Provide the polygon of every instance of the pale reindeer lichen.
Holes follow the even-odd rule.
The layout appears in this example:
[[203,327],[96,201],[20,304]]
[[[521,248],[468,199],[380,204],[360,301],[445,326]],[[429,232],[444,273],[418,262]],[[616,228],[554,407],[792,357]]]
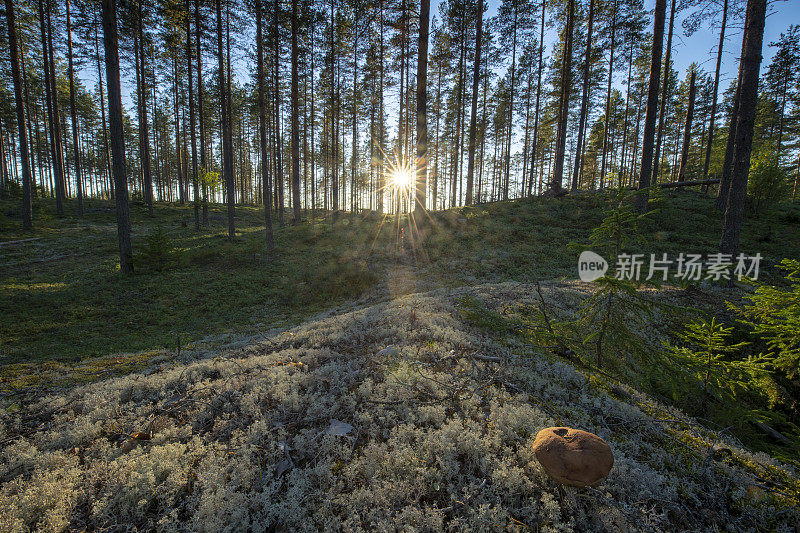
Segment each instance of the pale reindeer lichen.
[[[511,338],[498,339],[461,319],[455,302],[468,295],[494,306],[538,303],[532,285],[506,283],[418,294],[316,320],[258,342],[197,360],[185,360],[47,396],[0,419],[0,530],[9,531],[115,530],[119,529],[229,531],[278,527],[291,531],[344,530],[485,530],[528,527],[544,531],[761,529],[787,530],[800,519],[797,509],[779,510],[752,487],[759,483],[745,468],[704,461],[704,447],[677,440],[667,432],[670,418],[699,442],[720,438],[741,460],[796,476],[790,468],[711,433],[686,416],[631,389],[629,401],[613,399],[567,363]],[[530,450],[538,430],[558,423],[596,432],[608,441],[616,457],[612,473],[599,487],[588,489],[561,488],[545,476]],[[569,313],[585,294],[584,286],[543,286],[553,313]],[[120,446],[133,432],[153,434],[127,451]],[[334,419],[354,426],[342,435],[325,432]],[[654,408],[660,413],[658,420],[646,412]],[[390,344],[396,349],[376,355]]]

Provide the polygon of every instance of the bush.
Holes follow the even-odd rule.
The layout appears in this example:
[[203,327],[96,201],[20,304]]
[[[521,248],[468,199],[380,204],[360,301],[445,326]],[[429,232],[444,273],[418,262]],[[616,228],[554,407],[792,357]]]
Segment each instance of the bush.
[[159,226],[145,238],[145,242],[140,255],[141,266],[148,270],[157,271],[162,271],[169,267],[173,262],[174,258],[173,250],[168,236],[161,226]]
[[796,260],[784,259],[778,267],[788,273],[785,278],[789,287],[772,286],[764,284],[758,286],[753,294],[749,296],[749,302],[740,309],[746,323],[752,327],[754,334],[763,339],[767,346],[769,359],[774,367],[791,379],[800,374],[800,261]]
[[668,345],[668,352],[677,369],[697,380],[702,384],[703,397],[701,401],[704,406],[709,396],[721,399],[725,397],[736,398],[738,390],[748,390],[755,384],[757,379],[764,372],[761,358],[738,359],[734,354],[748,343],[732,343],[728,342],[734,327],[726,327],[713,319],[709,321],[699,321],[687,324],[684,332],[679,334],[679,345]]

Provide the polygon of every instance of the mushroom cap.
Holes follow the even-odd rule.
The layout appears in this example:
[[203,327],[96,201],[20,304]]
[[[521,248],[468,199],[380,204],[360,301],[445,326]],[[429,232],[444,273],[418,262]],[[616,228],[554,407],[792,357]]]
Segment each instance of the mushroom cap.
[[614,463],[613,454],[608,444],[599,436],[586,431],[565,427],[551,427],[542,430],[538,433],[533,445],[534,454],[546,473],[552,478],[562,484],[579,487],[583,487],[596,484],[607,477]]

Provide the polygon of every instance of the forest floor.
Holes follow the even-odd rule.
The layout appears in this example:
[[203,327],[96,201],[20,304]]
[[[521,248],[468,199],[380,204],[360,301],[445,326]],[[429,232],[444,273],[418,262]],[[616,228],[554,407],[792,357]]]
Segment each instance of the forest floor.
[[[758,451],[792,463],[800,454],[800,431],[778,415],[768,422],[792,438],[791,444],[775,443],[746,422],[753,412],[767,412],[765,388],[755,400],[724,403],[698,411],[696,384],[678,395],[646,368],[593,370],[553,356],[534,335],[539,279],[553,320],[570,316],[589,289],[577,279],[577,243],[585,244],[607,210],[608,199],[595,193],[556,199],[526,199],[434,213],[419,237],[406,219],[368,213],[276,227],[276,252],[264,252],[261,209],[237,207],[237,240],[228,242],[222,206],[211,207],[209,228],[194,231],[191,206],[157,205],[151,218],[142,204],[132,205],[135,275],[123,278],[118,275],[115,219],[112,202],[88,201],[85,218],[55,216],[52,201],[36,201],[36,230],[21,232],[17,201],[0,200],[0,400],[0,437],[9,445],[0,474],[8,492],[0,529],[13,523],[50,528],[106,527],[120,521],[145,528],[194,516],[199,529],[242,525],[235,510],[249,509],[251,528],[260,497],[277,503],[258,524],[310,530],[332,519],[346,529],[418,523],[481,528],[493,524],[570,529],[654,529],[779,526],[795,519],[800,490],[797,475]],[[531,471],[524,453],[538,427],[568,423],[599,432],[618,453],[617,475],[595,493],[565,493],[549,486],[540,470]],[[643,222],[639,253],[713,253],[717,248],[722,219],[711,198],[691,192],[664,194],[657,211]],[[800,258],[800,205],[782,205],[747,216],[740,250],[763,255],[761,280],[778,278],[774,265],[786,257]],[[687,287],[652,290],[652,298],[699,311],[717,312],[742,292],[705,282]],[[637,333],[657,351],[676,328],[667,313]],[[107,447],[146,427],[154,442],[129,454]],[[709,447],[723,442],[732,455],[717,466]],[[231,467],[248,463],[259,479],[232,476]],[[116,470],[131,476],[115,484],[100,480]],[[395,498],[397,507],[390,517],[380,512]],[[54,481],[74,489],[52,492]],[[413,466],[417,460],[437,463],[429,468]],[[347,511],[342,501],[362,502]],[[140,493],[145,477],[151,487]]]
[[[89,200],[83,220],[74,216],[75,202],[67,203],[68,217],[56,218],[52,201],[36,200],[36,229],[27,233],[20,230],[17,201],[0,200],[0,298],[4,303],[4,318],[0,326],[0,364],[58,362],[67,363],[124,352],[173,349],[199,340],[228,333],[263,333],[292,325],[341,304],[357,305],[432,288],[514,280],[522,282],[577,277],[577,252],[569,243],[587,244],[591,230],[601,222],[607,202],[601,195],[585,194],[559,199],[528,199],[436,212],[421,243],[414,243],[407,218],[382,217],[374,213],[340,217],[334,224],[328,216],[296,226],[275,227],[276,250],[266,253],[262,228],[263,212],[257,207],[237,207],[237,240],[228,242],[223,206],[211,206],[208,229],[194,230],[191,205],[157,205],[151,218],[142,203],[132,204],[135,275],[120,278],[113,202]],[[711,253],[717,249],[723,218],[707,197],[689,192],[665,196],[659,210],[643,223],[641,253]],[[769,278],[780,259],[800,256],[800,205],[783,205],[746,218],[740,250],[763,255],[762,276]]]
[[[553,321],[569,317],[592,288],[579,282],[522,283],[504,282],[420,292],[311,320],[290,329],[233,346],[153,358],[145,370],[45,394],[5,408],[0,420],[0,530],[318,531],[322,530],[367,531],[791,531],[800,519],[800,479],[793,468],[746,447],[729,428],[689,416],[652,395],[610,377],[608,373],[579,367],[551,353],[531,332],[532,310],[545,305]],[[561,487],[547,477],[532,454],[532,442],[541,428],[566,425],[594,432],[610,443],[615,460],[610,476],[595,488]],[[635,334],[656,349],[669,322],[656,319]],[[653,291],[652,299],[685,303],[687,296],[678,291]]]

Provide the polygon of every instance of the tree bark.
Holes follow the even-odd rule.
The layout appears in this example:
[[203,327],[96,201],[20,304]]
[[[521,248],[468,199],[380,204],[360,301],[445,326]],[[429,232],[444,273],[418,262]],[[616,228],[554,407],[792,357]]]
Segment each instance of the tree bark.
[[194,0],[195,10],[195,22],[197,66],[197,75],[198,97],[197,101],[198,109],[198,134],[200,141],[200,185],[202,196],[202,220],[204,228],[209,225],[208,210],[208,189],[206,181],[204,177],[207,170],[207,155],[205,134],[204,105],[204,96],[202,72],[201,29],[200,0]]
[[516,54],[517,40],[518,18],[518,10],[516,2],[512,2],[514,12],[514,16],[512,42],[512,61],[510,73],[511,77],[510,81],[508,126],[507,130],[506,147],[504,170],[505,177],[504,178],[503,197],[504,201],[508,199],[510,181],[510,164],[512,140],[514,128],[514,104],[516,73]]
[[469,131],[468,152],[468,166],[465,205],[472,205],[473,201],[473,189],[475,158],[476,126],[477,118],[477,109],[480,74],[480,65],[482,49],[483,11],[483,0],[478,0],[477,18],[476,27],[476,48],[473,72],[473,80],[471,110]]
[[140,154],[143,176],[144,194],[150,216],[153,216],[153,186],[151,169],[150,154],[149,129],[147,114],[147,83],[144,46],[143,39],[144,34],[142,25],[143,23],[142,0],[138,4],[139,8],[137,26],[137,36],[136,43],[138,58],[137,68],[138,70],[137,77],[140,76],[138,99],[139,101],[139,120]]
[[282,227],[284,223],[283,173],[283,169],[281,156],[282,148],[281,144],[280,111],[280,82],[279,78],[280,64],[280,32],[279,28],[280,18],[280,9],[278,0],[274,0],[273,5],[273,29],[274,51],[274,92],[275,152],[276,162],[273,174],[274,178],[274,185],[276,189],[276,198],[279,223]]
[[737,255],[743,219],[744,206],[750,162],[754,124],[756,115],[759,78],[767,0],[748,0],[746,19],[745,50],[741,60],[741,84],[736,129],[735,149],[733,161],[729,196],[727,201],[720,247],[720,253]]
[[73,150],[78,208],[79,217],[84,215],[84,209],[83,198],[84,196],[81,172],[80,155],[80,146],[78,140],[78,129],[76,103],[75,98],[74,75],[73,57],[72,44],[70,0],[66,0],[66,13],[68,53],[68,72],[70,95],[70,103],[71,121],[73,141]]
[[655,146],[654,164],[653,168],[652,183],[657,183],[660,172],[661,147],[663,134],[667,97],[668,83],[670,67],[671,49],[676,7],[676,0],[672,0],[669,27],[665,54],[663,79],[658,125]]
[[261,174],[263,201],[265,214],[265,238],[267,251],[274,249],[274,241],[271,217],[272,201],[272,190],[267,163],[269,159],[267,147],[267,140],[266,131],[267,127],[266,112],[264,57],[263,43],[262,0],[255,0],[257,39],[256,43],[257,51],[257,95],[259,114],[259,139],[261,158]]
[[559,117],[556,141],[556,147],[554,167],[551,184],[551,188],[555,193],[562,191],[562,183],[566,144],[567,126],[569,115],[569,100],[571,85],[571,65],[573,42],[574,12],[574,0],[568,0],[564,50],[564,55],[562,61],[560,105],[559,106]]
[[[740,104],[740,93],[741,89],[743,72],[742,71],[743,63],[740,61],[736,87],[733,102],[725,154],[724,154],[719,192],[714,206],[724,211],[727,205],[728,195],[729,195],[736,139],[736,129],[738,122],[738,116]],[[741,56],[743,58],[746,52],[745,48],[747,43],[745,37],[749,20],[745,19],[745,29],[743,33]]]
[[14,93],[22,166],[22,207],[23,229],[32,229],[31,174],[28,140],[28,134],[25,116],[25,103],[23,98],[22,77],[19,62],[19,47],[18,43],[13,0],[5,0],[6,19],[8,27],[8,34]]
[[38,13],[40,21],[42,48],[43,76],[45,83],[45,96],[50,140],[51,166],[54,183],[50,189],[55,191],[56,207],[59,216],[63,216],[64,187],[63,168],[59,154],[58,133],[60,129],[57,125],[58,115],[56,104],[57,100],[55,96],[56,89],[53,85],[53,79],[50,75],[51,70],[50,65],[52,55],[48,54],[49,46],[47,25],[43,1],[38,0]]
[[227,82],[225,58],[223,51],[223,30],[221,6],[221,0],[216,0],[217,34],[217,46],[219,77],[219,88],[221,104],[221,120],[223,144],[222,151],[222,166],[226,197],[228,225],[228,238],[232,241],[235,237],[235,198],[233,168],[233,154],[230,112],[230,100],[229,87]]
[[603,137],[601,170],[600,179],[600,187],[602,190],[605,186],[605,180],[607,159],[608,147],[609,143],[608,138],[611,119],[611,89],[613,77],[614,65],[615,38],[617,10],[617,2],[615,2],[613,7],[614,11],[611,24],[610,54],[609,63],[609,68],[607,84],[606,104]]
[[292,0],[291,39],[292,57],[291,61],[292,75],[291,81],[292,149],[292,179],[293,223],[298,224],[301,219],[300,190],[299,184],[300,182],[299,132],[298,61],[299,53],[297,39],[299,21],[298,18],[298,0]]
[[427,166],[428,146],[427,105],[427,80],[430,0],[421,0],[419,28],[417,83],[416,125],[417,143],[416,157],[417,163],[416,181],[415,185],[416,197],[415,209],[417,224],[423,223],[423,217],[426,207]]
[[126,170],[125,165],[125,148],[122,110],[118,48],[116,4],[115,0],[102,0],[102,16],[104,36],[106,75],[109,103],[110,134],[114,182],[120,258],[120,269],[123,274],[133,273],[132,253],[130,234],[131,229]]
[[653,156],[656,114],[658,103],[659,84],[663,38],[666,9],[666,0],[656,0],[654,16],[653,41],[651,56],[645,119],[642,146],[642,155],[640,171],[639,190],[635,201],[636,209],[641,212],[647,212],[653,165]]
[[[196,230],[200,230],[200,198],[196,131],[196,125],[195,108],[193,92],[192,68],[193,64],[192,59],[191,6],[190,0],[186,0],[186,46],[187,68],[187,76],[190,124],[190,133],[192,168],[192,184],[194,196],[193,207],[194,221]],[[199,29],[195,27],[196,32]]]
[[678,179],[679,183],[685,181],[688,161],[688,155],[691,138],[691,132],[694,110],[694,105],[696,86],[696,68],[692,66],[690,74],[690,85],[688,98],[687,113],[685,122],[679,172]]
[[109,189],[111,199],[114,199],[114,189],[111,183],[111,160],[107,126],[105,98],[105,92],[103,86],[103,77],[100,57],[96,15],[95,13],[94,26],[94,34],[98,80],[98,85],[100,96],[100,102],[102,126],[102,133],[103,137],[102,142],[104,159],[106,167],[106,171],[109,177]]
[[715,131],[715,124],[718,100],[718,93],[722,56],[727,20],[728,0],[724,0],[720,33],[717,56],[716,66],[713,87],[712,106],[710,112],[710,117],[707,142],[703,170],[703,180],[708,177],[713,140]]
[[578,190],[578,183],[582,165],[584,139],[589,99],[590,71],[592,44],[594,12],[594,0],[590,0],[589,7],[587,37],[584,68],[583,69],[583,89],[579,120],[579,125],[571,188],[572,192]]
[[536,100],[534,122],[534,129],[533,140],[531,150],[531,175],[529,181],[529,185],[528,196],[532,195],[533,191],[535,161],[538,142],[541,87],[543,63],[544,35],[546,15],[546,1],[542,0],[542,10],[539,45]]

